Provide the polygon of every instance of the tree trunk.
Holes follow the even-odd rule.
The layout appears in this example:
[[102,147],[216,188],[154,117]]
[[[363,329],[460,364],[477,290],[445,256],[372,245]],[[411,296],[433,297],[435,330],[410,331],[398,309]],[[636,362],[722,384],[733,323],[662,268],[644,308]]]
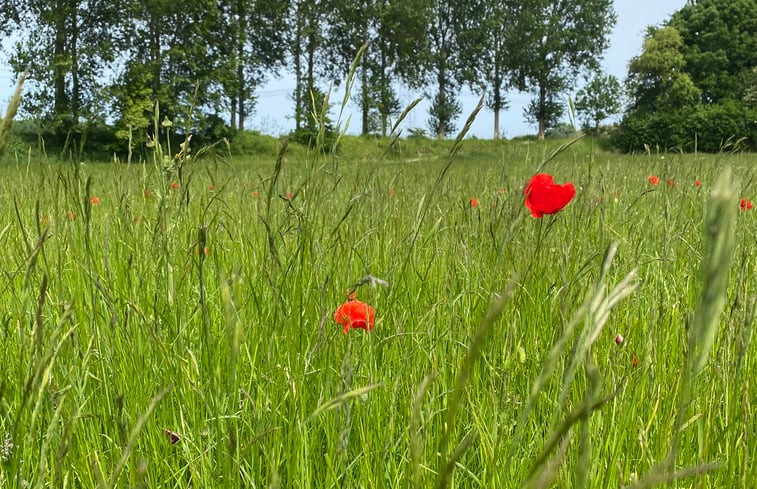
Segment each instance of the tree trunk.
[[295,77],[295,91],[294,95],[295,101],[295,131],[301,129],[302,91],[302,81],[301,53],[302,31],[302,23],[301,2],[298,2],[296,15],[297,17],[295,29],[295,35],[293,49],[293,53]]
[[81,101],[81,95],[80,80],[78,70],[78,14],[74,7],[74,11],[70,18],[72,23],[71,30],[70,50],[72,85],[71,108],[72,124],[77,124],[79,120]]
[[498,141],[500,132],[499,127],[499,120],[502,102],[501,98],[500,89],[496,80],[493,89],[493,101],[494,123],[494,130],[493,139]]
[[538,112],[538,134],[537,138],[541,140],[545,139],[545,135],[546,123],[545,119],[546,103],[546,89],[543,84],[540,84],[539,89]]
[[446,108],[446,71],[444,66],[441,66],[438,75],[438,84],[439,96],[438,98],[440,106],[439,115],[439,121],[438,119],[439,126],[437,130],[437,138],[444,141],[446,134],[447,121],[445,112]]
[[66,111],[66,87],[65,83],[66,49],[66,35],[65,22],[67,17],[64,13],[64,8],[61,0],[57,2],[55,26],[54,55],[54,71],[53,75],[54,97],[54,116],[56,120],[60,120]]
[[247,41],[246,37],[247,29],[247,14],[245,10],[245,2],[237,1],[238,11],[238,33],[236,49],[236,65],[237,71],[236,76],[238,85],[237,104],[237,112],[238,120],[236,125],[238,130],[244,130],[246,114],[246,87],[244,69],[245,58],[244,57],[244,48]]
[[367,63],[365,53],[361,60],[361,91],[362,125],[361,134],[366,136],[369,132],[369,93],[367,67]]

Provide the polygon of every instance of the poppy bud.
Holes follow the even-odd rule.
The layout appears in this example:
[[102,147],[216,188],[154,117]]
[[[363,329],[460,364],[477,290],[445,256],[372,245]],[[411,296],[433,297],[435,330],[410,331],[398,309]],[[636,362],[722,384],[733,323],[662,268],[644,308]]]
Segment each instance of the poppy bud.
[[624,339],[622,335],[621,334],[617,334],[614,341],[619,346],[623,343]]

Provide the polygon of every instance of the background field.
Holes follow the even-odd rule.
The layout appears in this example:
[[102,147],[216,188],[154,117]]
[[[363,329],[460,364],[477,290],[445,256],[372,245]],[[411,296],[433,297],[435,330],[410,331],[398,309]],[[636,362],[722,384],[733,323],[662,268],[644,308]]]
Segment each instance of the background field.
[[[665,459],[671,446],[693,311],[700,301],[705,207],[717,174],[727,165],[733,169],[737,200],[756,197],[753,154],[679,154],[615,155],[588,138],[564,149],[543,167],[559,182],[573,181],[577,196],[560,214],[534,220],[522,205],[522,186],[561,142],[466,141],[445,173],[451,142],[404,141],[382,159],[386,140],[346,139],[337,156],[322,156],[290,147],[277,171],[274,152],[253,159],[222,156],[186,160],[180,173],[151,164],[17,162],[1,167],[2,305],[0,411],[0,484],[4,487],[432,487],[521,487],[534,466],[537,474],[557,476],[557,487],[620,487],[633,482]],[[669,487],[750,487],[757,476],[752,377],[757,368],[752,337],[756,283],[757,210],[738,212],[735,250],[725,309],[712,353],[692,386],[692,403],[685,408],[676,468],[713,469],[695,478],[684,478]],[[610,289],[636,268],[638,289],[614,307],[590,352],[599,374],[581,358],[572,381],[573,354],[597,320],[581,308],[585,300]],[[355,282],[369,274],[389,282],[390,288],[361,286],[356,294],[377,309],[375,330],[342,332],[331,316]],[[563,424],[586,400],[608,397],[568,430]],[[536,395],[529,396],[555,342],[565,341]],[[606,251],[613,242],[619,247],[602,287],[596,288]],[[558,432],[557,446],[539,458],[546,442]],[[658,187],[647,183],[649,174],[661,177]]]

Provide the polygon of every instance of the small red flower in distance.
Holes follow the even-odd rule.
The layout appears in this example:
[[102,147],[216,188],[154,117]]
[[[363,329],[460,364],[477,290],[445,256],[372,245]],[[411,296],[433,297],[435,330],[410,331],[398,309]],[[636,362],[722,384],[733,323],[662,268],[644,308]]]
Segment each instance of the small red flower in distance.
[[739,206],[741,211],[752,210],[753,206],[753,203],[745,198],[742,198],[740,202],[740,206]]
[[93,205],[97,205],[101,202],[100,201],[99,197],[95,196],[91,196],[89,199],[90,203]]
[[252,194],[253,198],[256,198],[257,199],[259,195],[259,193],[256,189]]
[[175,189],[174,190],[179,188],[179,183],[176,181],[175,181],[171,183],[171,189]]
[[669,187],[671,187],[671,188],[675,186],[674,180],[672,179],[668,179],[667,182],[666,182]]
[[638,366],[638,360],[636,355],[634,354],[632,361],[632,366],[635,368],[639,367]]
[[694,183],[695,187],[701,187],[701,181],[698,179],[696,179]]
[[75,219],[75,215],[72,210],[68,210],[67,213],[67,217],[69,220],[73,220]]
[[503,188],[499,188],[498,191],[499,194],[503,194],[507,191]]
[[395,195],[395,190],[392,188],[390,188],[388,192],[390,197]]
[[469,203],[471,207],[478,207],[479,203],[477,198],[475,197],[471,197]]
[[548,174],[542,173],[534,176],[530,181],[524,191],[524,195],[526,195],[525,205],[531,212],[533,217],[540,218],[545,214],[554,214],[560,211],[572,200],[575,195],[575,189],[572,182],[568,182],[563,185],[555,184],[552,176]]
[[149,189],[145,189],[144,194],[145,197],[147,198],[151,198],[152,196],[153,195],[151,190]]
[[622,335],[618,333],[614,340],[616,344],[620,346],[623,343],[624,339]]
[[214,191],[216,190],[216,186],[214,184],[210,184],[212,185],[209,185],[208,190],[210,191]]
[[334,322],[343,326],[343,333],[346,334],[350,328],[360,328],[369,331],[373,329],[375,318],[375,310],[369,305],[356,299],[351,299],[339,306],[334,313]]
[[286,199],[288,200],[292,200],[294,196],[291,192],[287,192],[286,195]]
[[649,183],[650,183],[654,186],[657,186],[659,183],[659,179],[658,177],[654,175],[650,175],[647,179]]

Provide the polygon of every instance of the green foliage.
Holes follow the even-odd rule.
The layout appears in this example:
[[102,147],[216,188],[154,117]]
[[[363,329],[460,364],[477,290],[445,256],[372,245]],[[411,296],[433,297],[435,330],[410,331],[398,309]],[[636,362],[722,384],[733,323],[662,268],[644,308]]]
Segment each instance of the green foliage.
[[726,99],[740,99],[743,95],[750,70],[757,65],[757,2],[753,0],[700,0],[696,2],[690,2],[672,15],[668,24],[679,31],[683,42],[681,49],[686,65],[686,70],[692,81],[701,91],[701,99],[705,104],[716,103]]
[[554,139],[571,138],[576,136],[577,132],[575,128],[571,124],[567,123],[557,123],[549,128],[546,132],[545,136],[549,139]]
[[556,1],[538,0],[524,3],[519,10],[515,21],[521,23],[521,27],[516,29],[519,34],[517,41],[519,48],[513,55],[516,60],[515,79],[520,90],[534,92],[535,96],[527,111],[529,115],[538,125],[539,138],[543,138],[547,128],[560,118],[555,116],[557,108],[556,102],[565,91],[571,90],[578,74],[586,68],[593,69],[598,65],[598,60],[608,45],[608,38],[616,19],[611,0],[560,0]]
[[615,145],[623,151],[643,151],[645,146],[659,147],[664,150],[673,149],[684,151],[692,151],[717,152],[727,148],[729,144],[740,141],[736,148],[757,149],[757,110],[747,109],[735,101],[726,101],[719,104],[699,105],[682,110],[652,113],[634,112],[625,116],[613,138]]
[[429,114],[428,125],[430,132],[441,138],[446,137],[447,134],[454,133],[457,129],[453,121],[457,119],[462,112],[462,107],[452,86],[447,85],[440,88],[436,93],[431,103]]
[[684,71],[685,61],[682,53],[683,41],[677,30],[673,27],[657,28],[649,28],[642,47],[642,54],[632,59],[629,64],[629,74],[627,82],[631,98],[631,110],[649,113],[670,111],[694,106],[699,103],[701,92],[693,83],[688,74]]
[[621,111],[622,88],[617,78],[612,75],[597,72],[585,87],[578,91],[575,104],[575,108],[581,119],[584,131],[591,132],[597,132],[602,121],[617,114]]
[[639,150],[644,144],[657,145],[666,148],[675,147],[685,150],[717,151],[735,141],[742,147],[757,148],[757,135],[752,90],[754,80],[752,70],[757,60],[754,31],[757,21],[757,9],[754,0],[733,1],[705,0],[689,3],[674,14],[666,27],[648,29],[641,54],[633,59],[629,65],[628,87],[631,99],[628,110],[621,123],[615,140],[620,148],[626,150]]

